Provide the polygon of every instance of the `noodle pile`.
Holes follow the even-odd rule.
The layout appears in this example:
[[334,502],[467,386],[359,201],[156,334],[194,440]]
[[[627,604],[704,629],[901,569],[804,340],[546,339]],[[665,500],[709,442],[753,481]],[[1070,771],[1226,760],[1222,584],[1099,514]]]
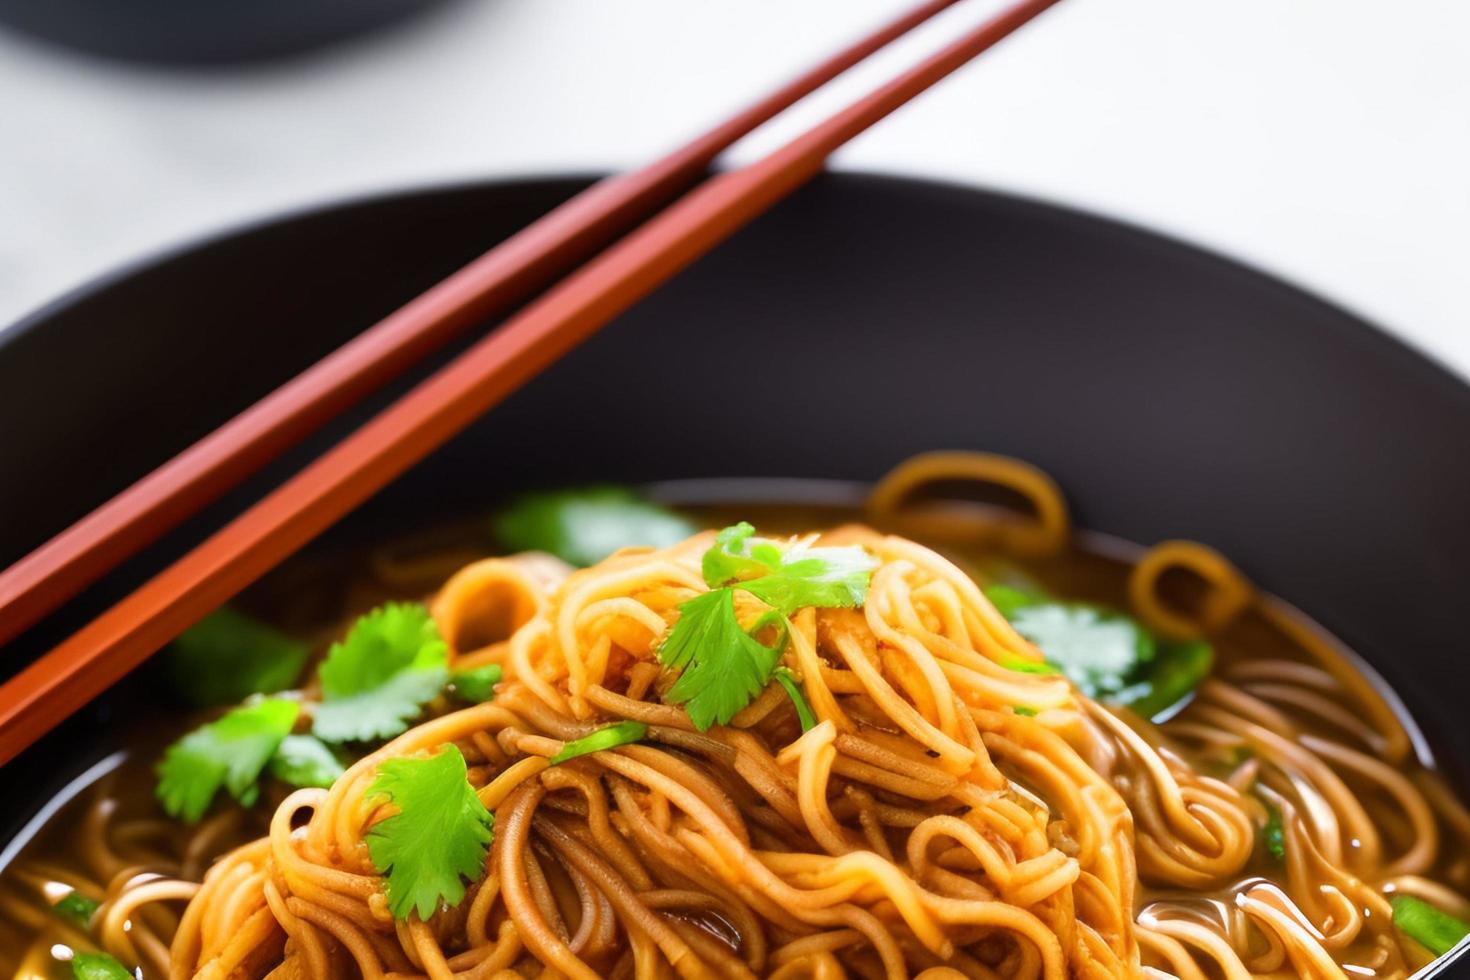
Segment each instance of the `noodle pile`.
[[[728,724],[698,733],[682,709],[659,702],[666,679],[655,654],[681,603],[707,589],[699,569],[709,534],[663,551],[628,550],[581,572],[557,568],[542,556],[477,561],[453,575],[431,604],[457,669],[500,663],[505,677],[493,701],[429,719],[356,763],[329,789],[297,790],[278,804],[263,836],[227,852],[204,871],[203,857],[245,819],[233,810],[202,825],[186,865],[170,875],[137,874],[123,858],[102,854],[101,946],[156,977],[385,978],[898,978],[1176,977],[1287,977],[1408,976],[1426,957],[1393,930],[1386,894],[1407,891],[1463,915],[1466,901],[1434,879],[1443,827],[1465,835],[1470,819],[1431,774],[1410,765],[1410,739],[1387,703],[1328,640],[1281,603],[1256,595],[1230,566],[1203,547],[1170,543],[1148,554],[1129,580],[1135,608],[1159,630],[1200,633],[1253,617],[1311,652],[1311,661],[1244,660],[1226,665],[1177,718],[1157,727],[1084,698],[1063,677],[1016,669],[1041,657],[954,562],[912,540],[851,525],[820,535],[821,545],[862,545],[878,562],[862,609],[803,609],[795,615],[783,663],[800,676],[818,723],[806,733],[775,683]],[[464,754],[471,783],[496,820],[485,874],[461,903],[424,920],[394,920],[363,839],[392,809],[367,791],[384,759],[429,756],[449,743]],[[882,511],[937,475],[999,479],[1033,500],[1043,520],[1011,531],[1019,550],[1059,547],[1070,532],[1051,483],[937,456],[899,474],[876,497]],[[647,740],[549,766],[561,744],[621,718],[647,723]],[[1165,600],[1159,582],[1181,568],[1209,584],[1206,598],[1187,611]],[[1280,814],[1287,863],[1266,878],[1258,840],[1270,803]],[[741,622],[760,616],[760,602],[744,596]]]

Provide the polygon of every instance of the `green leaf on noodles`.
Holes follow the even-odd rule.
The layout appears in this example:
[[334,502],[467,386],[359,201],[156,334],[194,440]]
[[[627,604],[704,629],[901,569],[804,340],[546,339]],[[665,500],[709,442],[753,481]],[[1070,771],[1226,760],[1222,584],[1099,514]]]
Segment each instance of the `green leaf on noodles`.
[[1005,584],[992,584],[984,587],[983,592],[998,611],[1009,621],[1020,609],[1046,600],[1040,596]]
[[[723,588],[701,594],[679,606],[680,616],[658,649],[659,660],[669,669],[683,671],[663,697],[666,704],[683,704],[694,726],[703,732],[714,724],[727,724],[734,715],[758,696],[768,683],[785,642],[785,625],[779,614],[772,613],[762,617],[747,631],[736,618],[733,589]],[[776,644],[768,647],[752,635],[772,627],[780,629]]]
[[787,668],[778,666],[774,672],[775,679],[782,687],[795,708],[803,733],[811,730],[817,723],[816,717],[795,673]]
[[237,703],[254,694],[274,693],[294,686],[305,664],[308,654],[307,647],[264,623],[223,606],[177,637],[167,653],[166,670],[173,686],[192,704],[202,707]]
[[76,953],[71,960],[72,973],[74,980],[134,980],[134,974],[113,957],[104,953]]
[[1403,933],[1422,945],[1436,956],[1444,955],[1457,945],[1466,935],[1470,935],[1470,924],[1446,913],[1426,902],[1406,894],[1397,894],[1390,899],[1394,923]]
[[605,726],[577,739],[565,742],[561,750],[549,758],[550,765],[557,765],[581,756],[637,742],[643,739],[647,733],[647,725],[630,719]]
[[157,796],[170,815],[192,823],[202,818],[221,785],[244,806],[252,806],[258,796],[257,778],[291,730],[299,713],[298,703],[274,698],[238,708],[213,722],[200,727],[169,746],[158,768]]
[[506,548],[513,551],[544,551],[580,567],[595,564],[622,548],[634,546],[668,547],[692,535],[699,529],[681,515],[648,501],[629,488],[601,485],[521,496],[492,520],[495,535]]
[[1023,635],[1041,650],[1051,668],[1018,658],[1001,662],[1006,668],[1033,673],[1061,671],[1087,696],[1126,706],[1145,719],[1162,720],[1184,703],[1210,672],[1214,658],[1213,647],[1205,641],[1162,642],[1133,618],[1105,607],[1087,603],[1061,601],[1005,585],[989,585],[983,590],[992,603]]
[[1156,655],[1156,644],[1152,635],[1129,617],[1082,603],[1043,602],[1024,606],[1016,610],[1011,621],[1018,631],[1041,650],[1049,663],[1056,665],[1085,694],[1094,698],[1115,693],[1126,687],[1127,679]]
[[1141,717],[1161,722],[1187,699],[1212,670],[1214,659],[1213,647],[1203,640],[1190,641],[1160,643],[1156,656],[1129,685],[1111,696],[1110,700],[1126,705]]
[[90,898],[77,891],[71,891],[52,906],[53,913],[62,918],[72,922],[84,929],[88,928],[92,917],[100,905],[98,901]]
[[449,676],[450,692],[456,698],[467,703],[476,704],[491,700],[494,696],[494,687],[502,678],[502,667],[497,664],[490,664],[468,670],[451,672]]
[[312,787],[329,788],[345,771],[343,765],[329,747],[312,735],[288,735],[282,741],[270,763],[270,771],[273,776],[297,788]]
[[1015,706],[1012,711],[1018,715],[1026,717],[1035,717],[1038,713],[1037,709],[1026,706]]
[[448,679],[447,647],[426,607],[417,603],[387,603],[358,619],[344,640],[333,645],[320,669],[322,701],[316,708],[313,721],[313,734],[330,742],[366,741],[395,736],[406,730],[425,704],[438,695]]
[[732,585],[755,595],[784,615],[790,615],[800,608],[848,608],[862,605],[865,600],[871,574],[878,563],[861,547],[807,547],[799,545],[783,548],[771,541],[754,537],[754,527],[748,523],[742,522],[720,531],[713,546],[702,557],[702,575],[711,589]]
[[467,881],[476,882],[484,875],[487,848],[493,839],[493,818],[468,781],[465,760],[457,747],[449,745],[428,758],[396,758],[383,761],[367,796],[385,796],[398,812],[372,826],[366,838],[373,865],[384,878],[389,908],[400,921],[415,912],[420,920],[428,920],[442,904],[454,907],[464,899]]

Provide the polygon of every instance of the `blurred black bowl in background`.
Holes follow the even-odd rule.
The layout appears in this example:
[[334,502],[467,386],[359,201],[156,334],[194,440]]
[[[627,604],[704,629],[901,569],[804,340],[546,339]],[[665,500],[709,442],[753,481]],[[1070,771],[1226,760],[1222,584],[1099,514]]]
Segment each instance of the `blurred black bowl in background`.
[[416,13],[441,5],[443,0],[151,0],[0,0],[0,24],[55,44],[93,54],[129,61],[178,66],[217,66],[241,64],[299,54],[333,42],[379,29]]

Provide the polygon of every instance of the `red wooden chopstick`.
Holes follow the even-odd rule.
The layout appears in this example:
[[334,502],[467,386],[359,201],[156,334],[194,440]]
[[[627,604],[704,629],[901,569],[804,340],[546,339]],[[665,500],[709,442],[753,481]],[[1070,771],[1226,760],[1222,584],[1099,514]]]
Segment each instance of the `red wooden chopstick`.
[[183,522],[337,415],[467,329],[533,294],[699,180],[719,154],[740,138],[857,63],[958,1],[926,0],[669,155],[640,170],[601,181],[494,248],[306,370],[86,516],[0,574],[0,644],[4,644],[123,561]]
[[0,687],[0,763],[8,761],[60,721],[122,677],[153,652],[300,547],[613,318],[814,175],[833,151],[1049,7],[1057,0],[1022,0],[756,163],[712,178],[557,285],[492,334],[482,339],[150,581]]

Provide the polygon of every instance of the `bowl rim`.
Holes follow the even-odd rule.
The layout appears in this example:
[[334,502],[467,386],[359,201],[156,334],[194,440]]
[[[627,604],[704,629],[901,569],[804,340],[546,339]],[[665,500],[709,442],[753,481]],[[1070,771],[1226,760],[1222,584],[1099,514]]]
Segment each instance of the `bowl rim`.
[[[1286,299],[1327,313],[1341,328],[1350,328],[1357,341],[1377,347],[1380,354],[1420,373],[1422,381],[1452,392],[1470,414],[1470,374],[1459,372],[1439,356],[1338,301],[1247,260],[1140,222],[1042,196],[962,181],[864,169],[828,169],[819,174],[812,182],[836,181],[854,186],[890,185],[929,189],[950,195],[983,197],[999,205],[1036,216],[1086,224],[1211,267],[1275,291]],[[9,347],[72,308],[112,288],[202,250],[239,238],[347,210],[368,209],[396,202],[493,190],[511,191],[535,185],[564,185],[572,191],[617,173],[613,171],[570,169],[420,182],[353,193],[288,206],[219,226],[144,252],[71,287],[7,325],[0,325],[0,359]]]

